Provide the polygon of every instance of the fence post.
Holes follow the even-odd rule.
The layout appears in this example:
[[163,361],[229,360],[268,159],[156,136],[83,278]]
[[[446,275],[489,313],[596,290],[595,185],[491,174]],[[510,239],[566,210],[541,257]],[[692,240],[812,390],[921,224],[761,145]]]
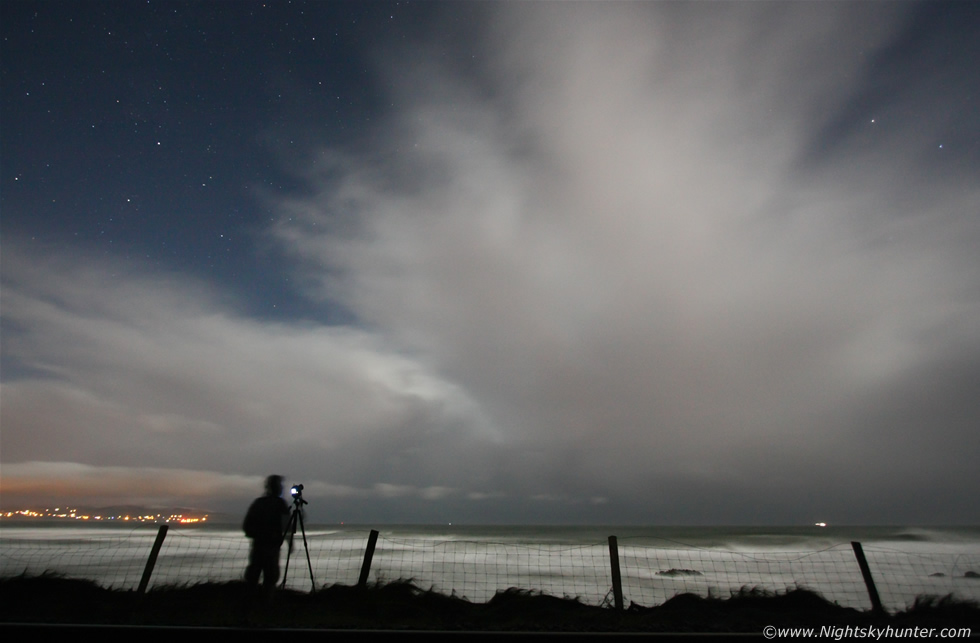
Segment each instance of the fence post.
[[860,542],[852,541],[851,544],[859,565],[872,605],[872,611],[878,614],[884,614],[885,612],[878,593]]
[[163,524],[159,527],[157,535],[144,569],[143,574],[138,587],[138,594],[144,594],[154,568],[158,554],[168,531],[168,524]]
[[370,533],[358,583],[358,586],[365,586],[367,582],[379,533],[378,531],[372,529]]
[[615,608],[621,610],[624,608],[619,559],[617,536],[608,536],[611,570]]

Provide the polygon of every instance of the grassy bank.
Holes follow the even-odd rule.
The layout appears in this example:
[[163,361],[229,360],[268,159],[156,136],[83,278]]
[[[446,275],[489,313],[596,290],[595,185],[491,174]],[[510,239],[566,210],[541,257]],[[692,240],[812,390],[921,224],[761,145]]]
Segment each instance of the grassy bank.
[[359,587],[336,585],[318,590],[315,594],[286,590],[277,592],[270,604],[252,594],[244,583],[237,582],[158,587],[141,596],[134,591],[105,589],[90,581],[43,575],[0,579],[0,622],[135,625],[168,625],[206,627],[266,627],[358,629],[598,632],[761,632],[764,626],[818,628],[829,625],[864,627],[969,627],[980,633],[980,607],[977,603],[925,597],[908,609],[891,615],[880,615],[832,604],[815,593],[800,588],[777,594],[747,589],[731,596],[706,598],[683,593],[656,607],[635,606],[619,611],[606,607],[588,606],[572,598],[558,598],[518,589],[502,592],[482,604],[420,588],[408,580]]

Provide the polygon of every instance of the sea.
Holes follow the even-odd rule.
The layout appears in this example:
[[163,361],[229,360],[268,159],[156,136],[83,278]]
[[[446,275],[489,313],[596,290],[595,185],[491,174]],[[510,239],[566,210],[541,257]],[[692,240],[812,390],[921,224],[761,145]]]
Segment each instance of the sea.
[[[867,560],[871,586],[887,610],[902,610],[924,596],[952,596],[964,600],[980,601],[980,527],[813,526],[795,527],[650,527],[629,526],[309,525],[294,535],[292,548],[282,547],[281,564],[285,587],[309,592],[336,583],[410,581],[419,587],[482,603],[509,588],[575,599],[591,605],[614,605],[618,577],[623,605],[653,606],[681,593],[726,597],[741,591],[781,592],[806,587],[843,606],[871,609],[871,590],[858,562],[855,542]],[[150,587],[241,580],[247,560],[249,543],[237,525],[168,525],[152,570],[146,565],[161,528],[155,524],[88,524],[3,521],[0,525],[0,577],[50,572],[90,580],[107,587],[134,590],[145,576]]]

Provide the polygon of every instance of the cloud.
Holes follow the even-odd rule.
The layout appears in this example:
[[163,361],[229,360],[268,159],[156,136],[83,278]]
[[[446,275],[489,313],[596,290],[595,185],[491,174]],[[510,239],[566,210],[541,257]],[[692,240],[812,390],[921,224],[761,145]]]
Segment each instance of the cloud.
[[141,504],[149,506],[168,504],[172,506],[190,502],[207,503],[217,497],[247,498],[256,494],[255,490],[262,487],[262,477],[223,474],[212,472],[178,469],[144,468],[111,466],[97,467],[73,462],[33,461],[4,465],[2,488],[6,504],[10,509],[10,498],[23,502],[72,499],[76,501],[80,498],[87,504]]
[[[71,462],[47,461],[30,461],[21,463],[5,464],[0,489],[4,494],[6,508],[12,508],[15,503],[42,504],[57,500],[73,499],[76,503],[80,500],[89,506],[103,504],[139,504],[152,507],[165,505],[174,506],[194,503],[200,508],[206,509],[212,506],[233,507],[243,505],[263,489],[264,476],[250,476],[177,468],[95,466]],[[441,500],[456,494],[453,489],[438,486],[425,488],[376,482],[372,487],[359,488],[313,480],[304,484],[304,497],[327,502],[349,499],[362,502],[374,499],[420,499],[428,501]]]
[[[936,157],[932,139],[974,116],[963,104],[894,84],[875,94],[876,65],[913,23],[906,5],[787,4],[492,4],[469,35],[405,52],[393,46],[378,55],[378,70],[391,110],[357,150],[322,146],[304,165],[308,192],[285,200],[266,196],[280,214],[266,236],[284,250],[309,299],[340,305],[357,319],[348,325],[259,321],[199,278],[149,271],[132,262],[40,249],[7,235],[3,255],[3,484],[43,484],[42,461],[56,463],[52,480],[139,479],[178,492],[162,478],[200,477],[202,488],[232,498],[273,470],[305,483],[332,518],[428,521],[809,522],[958,522],[980,509],[974,496],[980,366],[980,229],[975,168]],[[937,116],[912,123],[896,116],[915,112]]]
[[[373,484],[420,485],[419,494],[431,498],[441,486],[432,484],[438,465],[423,474],[425,459],[417,450],[452,428],[457,439],[477,443],[494,440],[475,405],[459,388],[404,355],[385,347],[383,338],[352,328],[267,323],[248,319],[192,279],[144,273],[135,265],[73,253],[56,256],[11,242],[4,246],[4,380],[2,390],[4,478],[6,490],[13,490],[11,463],[39,461],[73,462],[82,467],[97,467],[111,480],[117,470],[138,478],[140,471],[191,471],[211,471],[216,476],[260,476],[275,470],[296,479],[321,482],[320,491],[335,496],[372,495]],[[156,484],[161,477],[145,473],[146,485]],[[350,452],[365,456],[363,462],[350,462]]]
[[[312,159],[306,177],[316,196],[289,200],[273,233],[302,262],[311,296],[339,300],[371,327],[465,390],[486,413],[508,451],[506,469],[537,497],[605,495],[665,482],[694,492],[706,484],[742,490],[744,500],[782,488],[787,496],[826,487],[836,499],[846,494],[842,481],[867,482],[885,494],[896,469],[929,462],[923,485],[969,484],[965,457],[940,436],[969,438],[959,422],[925,429],[920,413],[899,420],[888,410],[917,390],[930,408],[956,403],[962,417],[977,418],[977,405],[920,385],[924,376],[952,382],[965,371],[940,365],[960,354],[973,374],[980,348],[976,214],[980,189],[960,168],[938,173],[929,133],[970,117],[968,111],[907,88],[869,98],[861,93],[875,80],[873,64],[911,23],[906,7],[634,4],[613,5],[505,6],[464,55],[474,54],[465,74],[438,59],[394,55],[381,61],[391,85],[392,114],[370,148],[354,153],[328,148]],[[937,119],[872,127],[871,118],[910,101]],[[893,445],[895,461],[870,458],[882,440]],[[868,103],[866,113],[854,114],[858,94]]]

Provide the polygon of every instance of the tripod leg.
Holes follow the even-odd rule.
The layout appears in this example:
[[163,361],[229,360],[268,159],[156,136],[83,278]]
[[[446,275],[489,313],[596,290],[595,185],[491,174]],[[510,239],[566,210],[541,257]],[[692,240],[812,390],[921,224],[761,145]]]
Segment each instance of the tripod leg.
[[[286,539],[287,535],[295,533],[297,513],[294,511],[288,522],[281,541],[280,542],[280,548],[282,543]],[[284,588],[285,586],[288,573],[289,562],[291,553],[291,540],[290,542],[290,546],[287,550],[287,557],[280,588]]]
[[306,537],[304,520],[301,513],[299,515],[299,523],[303,539],[304,547],[308,564],[308,568],[310,573],[311,583],[311,593],[315,593],[315,581]]

